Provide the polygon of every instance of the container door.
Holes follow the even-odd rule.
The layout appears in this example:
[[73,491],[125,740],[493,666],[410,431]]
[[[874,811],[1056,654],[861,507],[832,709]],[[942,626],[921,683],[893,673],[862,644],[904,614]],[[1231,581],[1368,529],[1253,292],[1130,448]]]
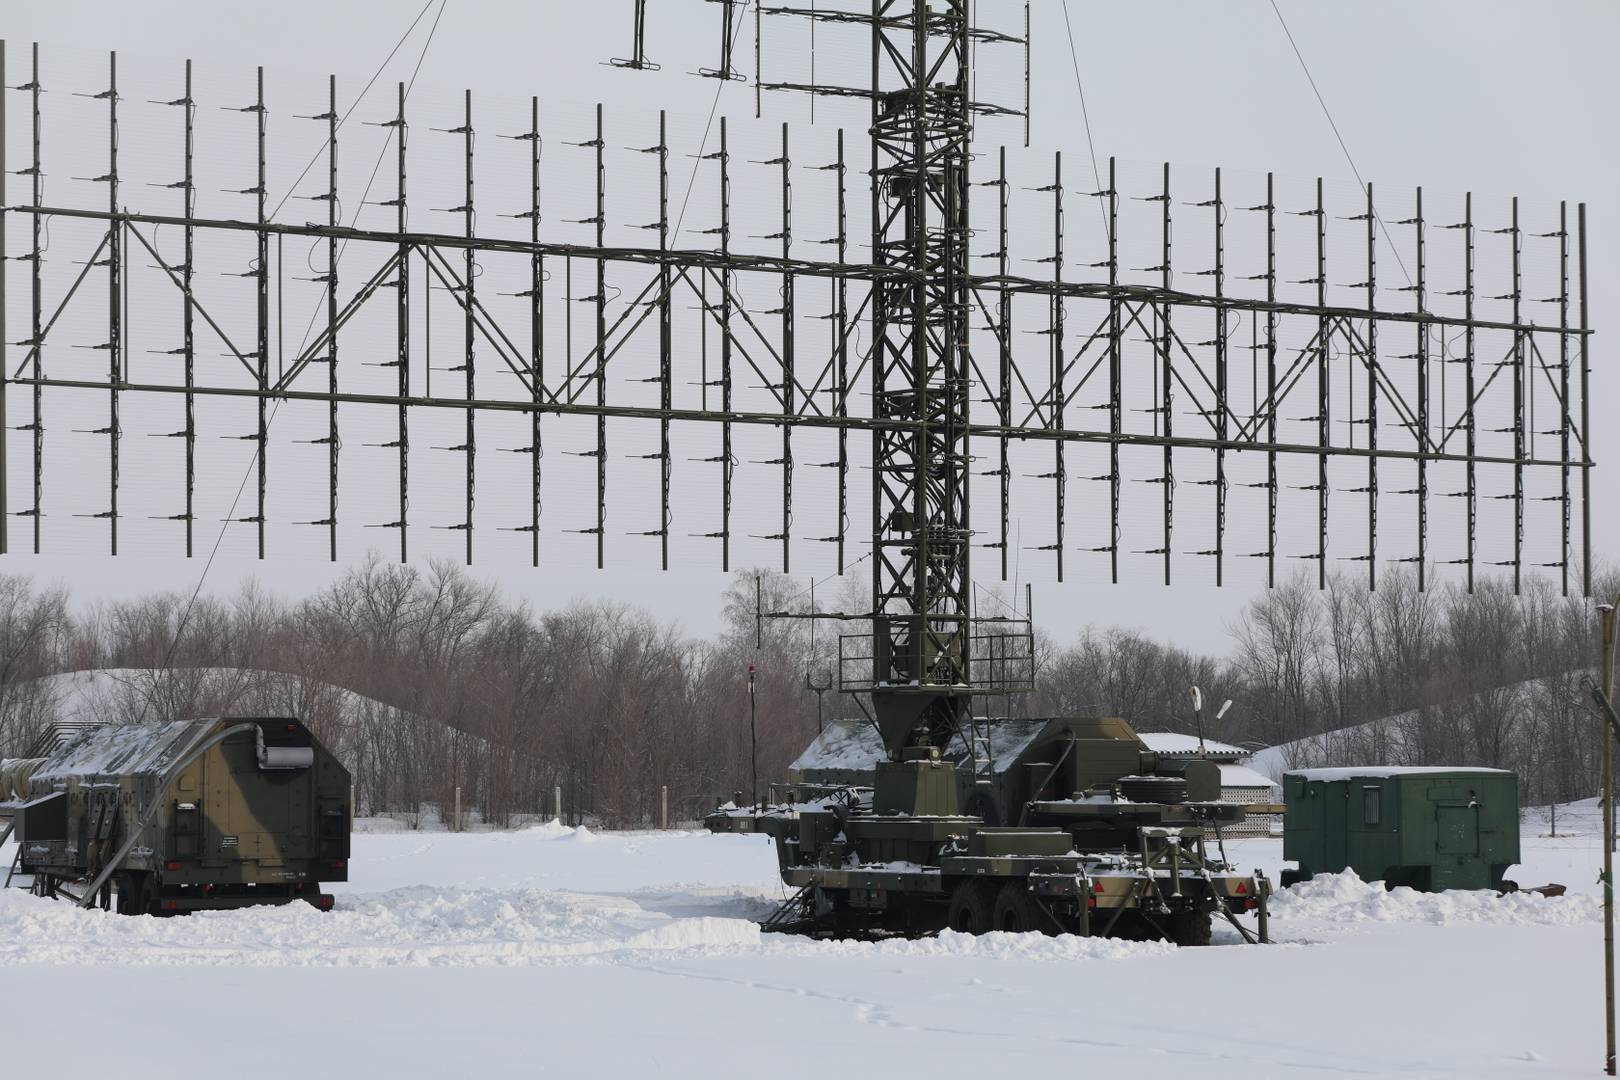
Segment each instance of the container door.
[[1323,785],[1323,866],[1313,868],[1323,872],[1336,873],[1342,871],[1348,864],[1347,837],[1349,810],[1347,803],[1350,786],[1349,782],[1337,781]]
[[1469,805],[1444,804],[1436,807],[1437,823],[1437,851],[1443,855],[1477,857],[1479,853],[1479,828],[1477,807]]

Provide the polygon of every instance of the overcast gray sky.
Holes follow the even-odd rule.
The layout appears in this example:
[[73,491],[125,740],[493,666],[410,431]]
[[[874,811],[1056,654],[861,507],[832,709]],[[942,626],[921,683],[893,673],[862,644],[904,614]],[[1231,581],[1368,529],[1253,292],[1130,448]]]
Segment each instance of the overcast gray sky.
[[[1620,402],[1620,375],[1608,361],[1612,300],[1620,280],[1620,232],[1613,204],[1620,151],[1609,110],[1620,97],[1620,76],[1610,54],[1620,35],[1620,6],[1598,0],[1539,4],[1378,0],[1347,6],[1278,1],[1363,176],[1380,184],[1520,195],[1537,203],[1589,201],[1593,310],[1592,399],[1596,415]],[[1123,4],[1071,0],[1068,5],[1097,155],[1139,163],[1169,160],[1180,170],[1218,165],[1354,184],[1354,177],[1267,0]],[[682,74],[715,63],[716,6],[689,0],[653,0],[652,58],[664,66],[660,75],[621,74],[598,62],[627,52],[630,0],[600,0],[593,4],[451,0],[423,66],[422,83],[444,90],[469,86],[486,99],[603,100],[617,117],[665,106],[701,126],[717,84]],[[113,50],[138,63],[194,57],[214,67],[263,64],[271,80],[335,71],[352,88],[369,76],[419,7],[413,0],[283,0],[275,5],[177,0],[61,0],[53,4],[9,4],[0,13],[0,34],[11,43],[12,84],[27,42],[50,49]],[[1036,578],[1038,622],[1063,638],[1090,624],[1138,626],[1188,648],[1225,651],[1225,627],[1253,594],[1248,584],[1217,591],[1186,576],[1170,591],[1145,567],[1137,581],[1112,588],[1091,577],[1061,586]],[[576,565],[534,571],[515,563],[481,568],[509,591],[544,607],[587,595],[631,600],[703,634],[717,623],[721,574],[685,563],[669,576],[619,559],[604,574]],[[1064,148],[1081,176],[1090,168],[1067,35],[1059,0],[1034,0],[1035,142]],[[111,560],[86,547],[39,557],[10,555],[3,568],[67,580],[81,598],[194,586],[201,562],[145,553]],[[231,555],[214,564],[209,589],[232,590],[246,573],[292,593],[317,586],[336,571],[322,561],[273,560],[260,565]],[[1620,522],[1601,469],[1594,483],[1597,549]],[[753,88],[736,82],[722,90],[721,110],[737,118],[752,117]],[[806,103],[768,97],[765,119],[808,120]],[[1022,76],[1015,66],[982,79],[981,90],[1006,91]],[[420,35],[396,61],[382,85],[408,76]],[[822,54],[820,74],[858,69],[860,59]],[[1608,446],[1604,425],[1594,424],[1594,456],[1602,461]]]

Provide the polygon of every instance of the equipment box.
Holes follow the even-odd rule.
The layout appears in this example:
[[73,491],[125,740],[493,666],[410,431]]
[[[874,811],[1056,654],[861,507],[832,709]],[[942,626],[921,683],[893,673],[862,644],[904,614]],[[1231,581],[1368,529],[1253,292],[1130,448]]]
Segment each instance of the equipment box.
[[1359,767],[1292,771],[1284,775],[1285,820],[1284,859],[1297,861],[1298,871],[1283,871],[1282,884],[1350,868],[1366,881],[1383,880],[1390,889],[1400,884],[1424,891],[1501,888],[1505,871],[1520,859],[1517,775],[1496,769]]

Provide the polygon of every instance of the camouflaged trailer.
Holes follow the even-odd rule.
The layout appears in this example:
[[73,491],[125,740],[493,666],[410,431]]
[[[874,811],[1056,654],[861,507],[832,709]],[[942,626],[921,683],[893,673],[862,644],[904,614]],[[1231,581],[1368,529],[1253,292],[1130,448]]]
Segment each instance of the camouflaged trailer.
[[304,900],[326,911],[333,903],[321,883],[347,880],[351,825],[350,774],[298,719],[289,718],[225,718],[95,727],[82,732],[47,757],[8,761],[0,771],[0,813],[10,812],[19,849],[11,874],[32,877],[32,891],[47,896],[66,895],[87,904],[96,901],[126,914],[164,914]]
[[[900,749],[900,755],[867,720],[833,722],[792,766],[789,783],[759,808],[725,804],[705,819],[711,832],[763,833],[774,839],[782,878],[795,892],[765,927],[824,936],[996,931],[1093,934],[1203,944],[1210,940],[1213,916],[1227,917],[1247,940],[1264,939],[1267,880],[1237,871],[1220,855],[1222,826],[1242,820],[1243,807],[1221,802],[1219,765],[1200,758],[1156,756],[1119,717],[980,721],[986,745]],[[1236,918],[1250,910],[1260,913],[1254,932]]]

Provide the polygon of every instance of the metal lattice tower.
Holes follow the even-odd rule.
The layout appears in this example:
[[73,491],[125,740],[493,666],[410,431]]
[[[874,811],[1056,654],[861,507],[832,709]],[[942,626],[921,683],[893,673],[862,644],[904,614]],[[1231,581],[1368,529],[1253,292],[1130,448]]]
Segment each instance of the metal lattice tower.
[[878,415],[909,422],[909,427],[882,430],[873,440],[874,680],[880,690],[876,701],[880,725],[887,729],[914,716],[936,746],[958,731],[967,708],[970,527],[968,516],[968,172],[970,56],[968,0],[888,0],[874,5],[873,62],[873,242],[876,264],[900,272],[880,279],[874,302],[873,396]]

